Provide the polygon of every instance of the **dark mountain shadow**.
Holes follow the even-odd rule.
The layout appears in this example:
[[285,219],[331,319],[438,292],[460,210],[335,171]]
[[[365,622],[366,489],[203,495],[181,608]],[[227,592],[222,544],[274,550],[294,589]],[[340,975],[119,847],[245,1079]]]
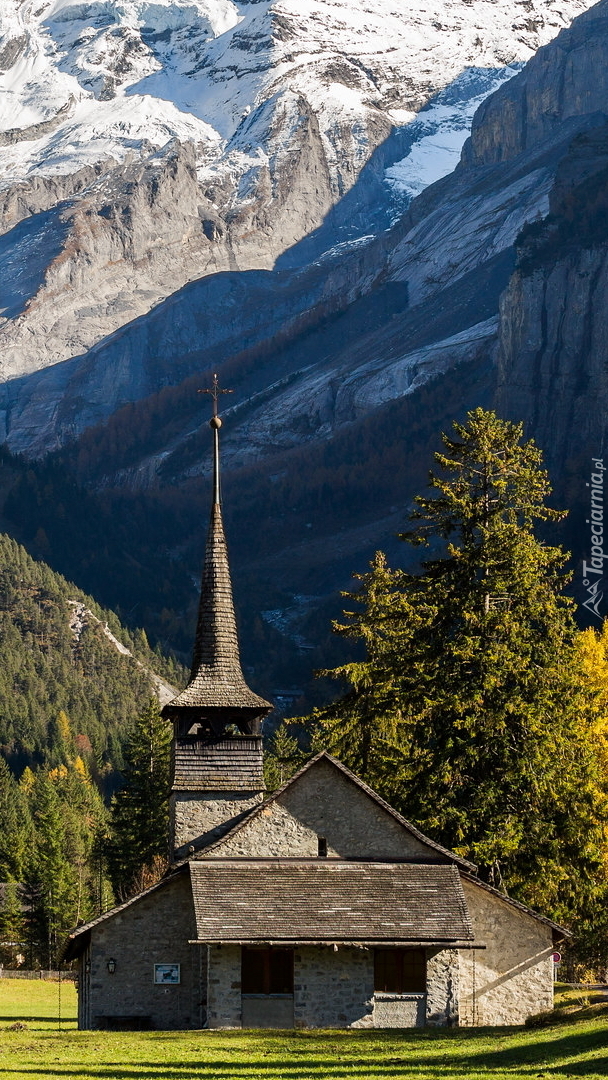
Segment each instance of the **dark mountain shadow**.
[[[434,116],[436,108],[462,107],[464,111],[468,103],[493,90],[504,82],[503,69],[470,67],[464,69],[452,83],[431,97],[411,122],[392,129],[389,135],[372,154],[360,173],[356,183],[332,207],[319,227],[283,253],[275,262],[275,270],[292,269],[311,263],[337,244],[347,245],[369,236],[378,236],[390,229],[406,211],[412,200],[412,196],[390,184],[386,177],[386,170],[407,157],[421,139],[440,131],[446,117]],[[523,65],[513,65],[513,77]]]
[[28,302],[37,292],[43,283],[49,263],[60,253],[69,229],[69,223],[61,219],[66,204],[61,204],[51,210],[43,212],[22,221],[0,237],[0,316],[13,319],[23,312]]

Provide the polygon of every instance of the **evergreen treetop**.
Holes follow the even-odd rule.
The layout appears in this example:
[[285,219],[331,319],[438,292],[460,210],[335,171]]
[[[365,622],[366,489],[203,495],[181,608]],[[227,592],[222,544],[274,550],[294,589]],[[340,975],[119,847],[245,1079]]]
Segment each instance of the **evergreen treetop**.
[[346,681],[347,693],[328,708],[316,711],[317,737],[430,836],[477,863],[485,879],[566,920],[597,888],[603,838],[602,807],[595,795],[602,785],[600,764],[589,734],[588,691],[575,652],[577,633],[570,602],[563,597],[565,553],[535,536],[534,524],[564,516],[544,505],[550,490],[538,449],[530,442],[522,443],[522,429],[478,408],[444,440],[444,452],[435,456],[439,469],[430,476],[431,493],[417,498],[412,528],[402,539],[431,549],[418,574],[389,569],[383,556],[378,554],[355,596],[362,610],[348,612],[337,632],[364,642],[367,658],[326,673]]

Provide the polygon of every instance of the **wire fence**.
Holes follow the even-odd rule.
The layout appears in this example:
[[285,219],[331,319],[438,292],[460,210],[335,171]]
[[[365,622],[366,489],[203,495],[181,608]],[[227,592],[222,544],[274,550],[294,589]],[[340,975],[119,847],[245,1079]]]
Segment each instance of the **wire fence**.
[[11,969],[3,968],[0,964],[0,978],[9,979],[24,979],[54,981],[75,981],[77,977],[77,972],[69,970],[65,971],[51,970],[25,970]]

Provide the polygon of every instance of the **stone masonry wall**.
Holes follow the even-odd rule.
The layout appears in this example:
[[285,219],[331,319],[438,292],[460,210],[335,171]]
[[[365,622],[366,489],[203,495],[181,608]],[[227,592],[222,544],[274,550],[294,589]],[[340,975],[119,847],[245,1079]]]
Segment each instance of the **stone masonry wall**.
[[208,975],[207,1020],[209,1028],[241,1028],[241,947],[234,945],[223,945],[221,946],[211,946],[208,951]]
[[328,1028],[373,1027],[374,959],[373,950],[352,948],[314,947],[299,947],[294,954],[294,1021],[297,1028],[324,1027]]
[[[188,940],[197,937],[189,875],[182,874],[92,929],[90,955],[90,1027],[103,1026],[103,1017],[149,1017],[153,1027],[160,1029],[180,1029],[201,1027],[202,971],[205,950],[188,944]],[[180,985],[154,985],[154,964],[180,963]],[[107,961],[111,958],[116,961],[115,974],[108,974]]]
[[327,838],[329,856],[357,859],[361,858],[396,859],[436,855],[435,849],[430,849],[405,829],[387,812],[329,762],[322,760],[302,776],[275,801],[271,802],[251,821],[212,853],[218,856],[242,856],[261,857],[284,856],[316,857],[318,853],[318,836]]
[[[457,1023],[458,1013],[458,954],[455,950],[429,951],[427,969],[427,994],[374,994],[374,950],[354,947],[305,946],[296,948],[294,954],[294,982],[293,1015],[295,1028],[350,1028],[437,1026]],[[240,1028],[242,1023],[241,1000],[241,950],[239,946],[227,945],[209,948],[208,1025],[213,1028]],[[275,1006],[270,1000],[266,1007],[271,1011]],[[257,1007],[264,1009],[262,1000]]]
[[196,842],[210,843],[219,838],[241,819],[243,815],[260,803],[263,797],[261,793],[241,792],[217,792],[200,793],[173,792],[170,799],[170,834],[174,839],[174,859],[180,859],[187,855],[189,845]]
[[[372,1026],[373,990],[373,951],[350,948],[316,947],[296,948],[294,956],[294,1021],[297,1028],[327,1027]],[[209,1028],[237,1028],[241,1026],[241,947],[229,945],[209,948],[208,1015]]]
[[454,1026],[458,1024],[459,1012],[459,956],[457,950],[444,949],[436,952],[427,950],[427,973],[426,1024],[430,1026]]
[[523,1024],[528,1016],[553,1007],[553,946],[551,929],[510,905],[499,897],[463,878],[464,893],[473,923],[476,941],[488,946],[484,951],[460,951],[460,1023],[465,1026]]
[[426,1022],[426,994],[403,994],[377,993],[374,999],[373,1028],[402,1028],[423,1027]]

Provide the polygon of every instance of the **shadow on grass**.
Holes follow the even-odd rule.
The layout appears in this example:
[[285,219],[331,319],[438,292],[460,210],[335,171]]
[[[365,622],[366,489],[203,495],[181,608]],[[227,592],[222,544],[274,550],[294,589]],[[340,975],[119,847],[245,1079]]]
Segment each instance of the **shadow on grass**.
[[[267,1065],[258,1063],[255,1069],[256,1075],[271,1080],[279,1077],[283,1080],[350,1080],[354,1077],[399,1080],[424,1077],[424,1080],[434,1076],[448,1078],[491,1076],[504,1078],[505,1073],[489,1071],[473,1071],[465,1063],[458,1066],[445,1058],[440,1065],[430,1069],[425,1061],[395,1065],[383,1065],[376,1059],[372,1062],[345,1063],[339,1068],[321,1063],[307,1065],[295,1071],[289,1062],[277,1061]],[[38,1066],[3,1070],[3,1075],[8,1077],[15,1073],[21,1076],[50,1077],[54,1080],[72,1077],[85,1080],[145,1080],[181,1080],[186,1074],[190,1080],[238,1080],[245,1075],[240,1065],[233,1065],[228,1072],[212,1064],[202,1067],[187,1065],[187,1073],[171,1071],[174,1066],[158,1064],[151,1073],[136,1064],[126,1072],[121,1064],[101,1068],[66,1070],[60,1066],[45,1069]],[[540,1074],[543,1078],[576,1077],[602,1078],[608,1075],[608,1056],[594,1061],[570,1063],[556,1068],[546,1064]],[[514,1078],[525,1074],[515,1073]]]
[[[18,1022],[41,1023],[58,1025],[59,1021],[57,1015],[35,1015],[31,1013],[27,1013],[10,1015],[4,1014],[0,1016],[0,1025]],[[61,1026],[77,1024],[76,1017],[69,1016],[61,1018]]]
[[[555,1038],[548,1038],[545,1031],[534,1043],[481,1052],[467,1052],[462,1037],[446,1038],[444,1033],[444,1048],[441,1054],[434,1053],[428,1040],[409,1038],[400,1056],[398,1034],[390,1033],[390,1045],[372,1055],[357,1056],[357,1048],[345,1042],[336,1048],[335,1056],[327,1055],[327,1048],[316,1048],[312,1038],[309,1047],[286,1052],[285,1046],[254,1051],[256,1061],[192,1061],[193,1047],[188,1048],[188,1061],[167,1060],[163,1061],[109,1062],[81,1066],[54,1064],[52,1068],[36,1066],[2,1070],[4,1077],[16,1073],[38,1077],[69,1078],[89,1077],[93,1080],[233,1080],[257,1076],[280,1077],[284,1080],[345,1080],[357,1075],[378,1079],[414,1076],[463,1077],[484,1073],[491,1075],[517,1074],[518,1066],[527,1072],[531,1068],[541,1068],[544,1077],[608,1076],[608,1029],[574,1032]],[[604,1055],[585,1060],[575,1059],[605,1049]],[[306,1056],[306,1062],[294,1061],[294,1057]],[[479,1032],[478,1037],[487,1039],[489,1033]],[[243,1048],[235,1047],[235,1053],[243,1053]],[[201,1055],[207,1051],[208,1047],[201,1047]],[[332,1032],[332,1042],[339,1041]],[[221,1050],[230,1053],[224,1045]],[[267,1060],[258,1060],[262,1054]]]

